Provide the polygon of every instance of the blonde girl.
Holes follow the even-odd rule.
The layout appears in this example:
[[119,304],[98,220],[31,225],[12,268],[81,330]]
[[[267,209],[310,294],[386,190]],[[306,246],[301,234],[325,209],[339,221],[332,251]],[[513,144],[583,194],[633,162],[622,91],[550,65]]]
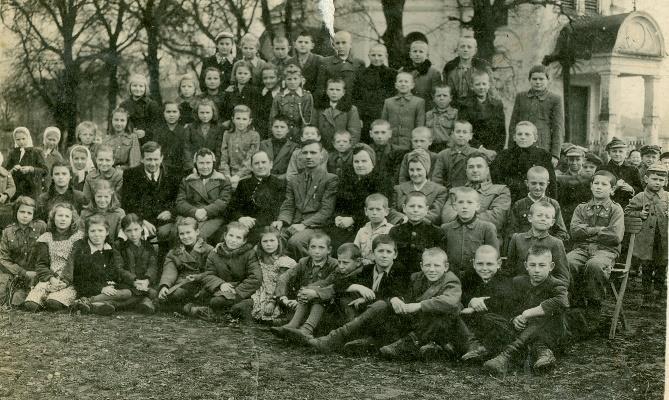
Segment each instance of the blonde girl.
[[122,170],[127,168],[131,168],[140,164],[141,157],[140,150],[140,145],[137,134],[130,131],[129,124],[129,112],[123,108],[117,108],[112,114],[111,128],[108,136],[104,139],[102,143],[111,146],[114,152],[114,166],[118,167]]
[[145,76],[138,74],[132,74],[129,78],[128,86],[129,98],[122,102],[119,107],[125,109],[128,114],[128,126],[130,131],[136,135],[141,145],[147,141],[151,140],[149,132],[152,126],[161,120],[162,115],[160,105],[148,96],[148,83]]
[[51,126],[45,129],[43,133],[43,142],[42,153],[48,170],[44,177],[43,190],[48,190],[51,183],[51,176],[50,172],[52,167],[55,163],[64,161],[63,157],[58,150],[58,146],[61,139],[61,131],[57,127]]
[[80,229],[84,231],[84,223],[86,219],[93,215],[100,215],[106,220],[108,227],[109,240],[114,241],[118,238],[121,220],[125,215],[124,209],[120,208],[118,200],[113,187],[109,181],[103,179],[97,181],[93,191],[93,197],[91,203],[82,210],[81,215]]

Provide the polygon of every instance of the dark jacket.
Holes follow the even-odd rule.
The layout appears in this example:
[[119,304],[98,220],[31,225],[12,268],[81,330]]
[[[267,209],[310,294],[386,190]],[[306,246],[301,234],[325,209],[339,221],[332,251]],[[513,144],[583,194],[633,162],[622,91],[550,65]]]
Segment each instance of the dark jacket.
[[[186,100],[184,100],[179,103],[178,109],[179,107],[180,117],[177,124],[184,126],[197,120],[196,111],[193,106],[193,102]],[[155,135],[154,138],[155,141]]]
[[[513,234],[527,232],[532,227],[527,218],[531,207],[534,201],[527,196],[513,203],[509,216],[509,222],[507,226],[507,232],[505,236],[510,238]],[[551,197],[545,196],[541,201],[547,201],[555,208],[555,222],[549,231],[551,235],[561,240],[566,241],[570,238],[563,219],[560,204]]]
[[217,68],[221,73],[221,87],[226,88],[230,83],[232,71],[233,66],[235,62],[241,58],[241,52],[238,52],[232,63],[227,60],[227,58],[224,58],[222,63],[219,63],[216,57],[216,54],[205,58],[202,61],[201,72],[199,78],[201,92],[206,90],[205,81],[205,72],[207,68],[212,67]]
[[336,151],[329,152],[327,162],[326,164],[328,172],[337,175],[341,180],[345,174],[353,173],[352,158],[353,154],[350,149],[344,153]]
[[83,207],[89,203],[85,196],[81,191],[75,190],[70,186],[65,193],[61,194],[57,193],[55,189],[55,185],[51,185],[51,186],[46,193],[42,193],[36,200],[35,219],[39,219],[47,222],[49,212],[54,204],[63,202],[72,204],[79,214],[82,211]]
[[380,193],[384,195],[389,199],[392,199],[392,188],[387,177],[381,175],[374,170],[367,175],[363,176],[359,176],[351,171],[343,176],[338,187],[336,204],[333,216],[342,216],[351,217],[355,220],[352,229],[357,232],[367,221],[364,211],[364,205],[366,197],[375,193]]
[[255,114],[252,116],[254,129],[259,133],[261,140],[265,140],[272,137],[270,116],[274,97],[272,91],[268,91],[264,94],[262,94],[263,89],[259,91],[257,102],[255,106]]
[[[460,63],[460,57],[458,56],[445,64],[442,73],[442,78],[443,82],[449,84],[451,87],[453,104],[457,109],[460,105],[460,99],[467,97],[471,94],[471,87],[469,87],[469,93],[458,93],[458,88],[453,86],[449,79],[450,73],[458,67]],[[489,72],[488,73],[492,80],[492,69],[490,63],[484,59],[475,57],[471,60],[471,66],[476,69]]]
[[202,279],[203,286],[211,293],[218,291],[222,283],[229,283],[234,287],[237,301],[249,298],[256,290],[260,288],[262,281],[262,272],[255,253],[253,249],[253,245],[246,243],[237,249],[231,250],[222,242],[217,245],[208,255],[206,263],[206,274]]
[[258,113],[257,105],[258,105],[260,97],[260,91],[255,85],[250,83],[247,83],[240,92],[238,85],[232,85],[226,88],[223,95],[224,103],[224,107],[218,119],[227,121],[232,119],[234,107],[238,105],[247,105],[252,111],[252,118],[261,117]]
[[517,233],[512,236],[507,253],[507,266],[504,271],[507,276],[526,275],[527,273],[524,265],[531,246],[536,245],[544,246],[550,249],[552,256],[552,261],[555,265],[551,275],[560,281],[569,288],[571,277],[563,241],[546,233],[537,237],[530,231],[521,233]]
[[300,288],[307,287],[317,289],[320,298],[320,291],[324,288],[331,287],[336,275],[335,273],[338,263],[336,259],[332,257],[328,257],[325,261],[323,266],[316,268],[310,256],[301,258],[296,266],[286,271],[279,276],[274,295],[278,297],[286,296],[290,293],[298,292]]
[[536,287],[531,284],[529,275],[515,277],[512,282],[513,288],[513,315],[520,315],[524,310],[535,307],[541,306],[547,317],[554,316],[558,316],[564,313],[569,306],[567,288],[564,283],[553,277],[549,276]]
[[422,254],[425,249],[429,248],[442,246],[443,242],[443,234],[441,230],[429,223],[424,222],[414,225],[408,222],[395,226],[390,230],[389,234],[395,241],[398,253],[397,262],[406,267],[410,273],[420,271],[420,266],[422,259]]
[[450,271],[446,271],[440,279],[434,282],[430,282],[422,272],[417,272],[411,275],[411,281],[409,285],[409,289],[403,300],[406,303],[421,303],[420,314],[429,314],[443,316],[457,316],[461,308],[461,300],[462,290],[460,281],[456,275]]
[[556,199],[560,205],[563,219],[567,228],[569,228],[571,223],[571,219],[575,209],[581,203],[587,202],[592,196],[590,185],[590,178],[582,175],[559,174],[555,173],[558,183],[558,193]]
[[0,272],[8,273],[15,277],[25,277],[26,272],[34,270],[34,264],[30,262],[30,257],[37,240],[46,230],[46,225],[43,221],[35,219],[24,227],[15,222],[6,227],[2,232],[2,239],[0,239]]
[[374,169],[378,171],[381,175],[391,177],[391,182],[395,183],[399,174],[399,170],[403,159],[405,155],[409,151],[408,148],[389,143],[385,145],[380,146],[373,143],[369,145],[374,149],[376,156],[376,163]]
[[184,153],[186,168],[187,170],[191,170],[194,162],[193,157],[198,150],[205,147],[212,151],[216,156],[216,160],[220,160],[224,130],[222,126],[217,124],[210,124],[210,128],[206,137],[202,135],[200,127],[200,122],[196,122],[185,127],[186,133],[184,140]]
[[[561,147],[564,137],[564,120],[563,99],[558,95],[547,90],[537,97],[531,94],[531,91],[520,92],[516,95],[513,109],[509,125],[509,132],[514,132],[516,124],[522,121],[530,121],[536,126],[538,139],[536,145],[540,148],[547,150],[553,157],[560,158]],[[509,149],[516,146],[511,133],[508,142]]]
[[153,125],[152,130],[153,141],[161,145],[161,153],[163,157],[163,164],[169,172],[174,174],[179,177],[183,176],[186,170],[186,154],[184,142],[187,135],[185,126],[179,122],[173,131],[168,128],[167,124],[163,119]]
[[25,151],[23,158],[20,157],[20,148],[15,148],[11,149],[5,161],[5,170],[10,171],[15,165],[28,166],[33,166],[34,172],[24,173],[19,171],[11,172],[16,188],[15,194],[12,199],[16,199],[19,195],[26,195],[31,197],[36,200],[41,193],[42,180],[44,175],[48,173],[48,169],[42,153],[39,148],[30,147],[24,149]]
[[[304,170],[293,179],[289,180],[286,190],[286,198],[281,206],[278,219],[282,221],[287,225],[301,223],[309,227],[321,227],[326,225],[329,221],[333,214],[337,194],[338,178],[336,175],[328,173],[323,169],[315,167],[312,171]],[[311,173],[312,178],[311,185],[307,188],[307,174]]]
[[[411,272],[405,268],[406,267],[396,260],[393,264],[388,274],[383,277],[375,293],[377,300],[389,301],[392,297],[403,297],[407,295],[410,287]],[[334,284],[334,288],[335,293],[343,293],[352,284],[358,284],[366,287],[372,289],[373,285],[375,264],[371,264],[363,267],[357,275],[349,280],[343,280]]]
[[[156,286],[158,279],[158,275],[157,258],[156,253],[153,247],[149,242],[142,240],[140,246],[137,246],[128,240],[119,240],[118,249],[123,259],[124,263],[123,267],[131,281],[148,279],[150,288]],[[134,285],[131,290],[135,293]]]
[[375,66],[371,65],[359,71],[353,91],[353,102],[357,107],[361,118],[368,126],[376,119],[380,118],[383,106],[384,100],[391,97],[395,94],[395,83],[397,72],[396,70],[386,66]]
[[148,221],[153,224],[156,224],[158,215],[164,211],[175,212],[175,206],[176,196],[179,185],[178,177],[173,175],[164,168],[161,169],[157,184],[151,181],[147,176],[143,165],[124,170],[124,184],[121,189],[121,204],[126,214],[135,213],[141,218]]
[[510,191],[512,203],[527,196],[528,190],[525,182],[527,178],[527,171],[534,166],[541,166],[547,169],[549,174],[549,184],[546,190],[546,195],[554,198],[557,194],[557,182],[552,162],[550,153],[534,145],[527,148],[522,148],[515,146],[500,152],[490,166],[491,178],[493,183],[507,185]]
[[236,220],[243,216],[251,217],[256,219],[255,227],[262,227],[270,225],[273,221],[277,220],[279,211],[279,206],[285,199],[286,182],[273,175],[271,175],[260,180],[254,176],[239,181],[237,188],[233,195],[228,207],[231,220]]
[[140,144],[152,140],[150,128],[157,122],[162,119],[162,112],[161,107],[157,102],[145,95],[136,100],[132,98],[129,98],[122,102],[119,107],[123,108],[128,111],[129,116],[128,121],[128,126],[131,132],[134,129],[140,129],[145,131],[145,136],[139,139]]
[[512,302],[513,295],[512,288],[512,280],[499,273],[495,274],[486,284],[476,273],[472,273],[464,274],[462,278],[462,303],[464,307],[467,307],[472,298],[489,297],[485,302],[488,312],[498,314],[508,318],[512,318]]
[[504,107],[500,99],[492,98],[488,95],[485,101],[481,102],[474,96],[469,96],[461,105],[458,111],[458,119],[469,121],[472,125],[473,131],[473,137],[469,144],[473,147],[476,148],[483,146],[487,149],[495,151],[499,153],[504,149],[506,136]]
[[351,145],[354,145],[360,141],[361,123],[357,108],[353,105],[345,97],[338,102],[334,110],[328,104],[316,110],[312,124],[318,128],[321,136],[321,141],[326,150],[330,152],[334,151],[333,143],[335,133],[341,131],[348,131],[351,135]]
[[179,187],[178,194],[176,200],[176,210],[179,215],[194,217],[197,209],[202,208],[206,210],[208,219],[222,217],[230,200],[232,193],[232,189],[230,183],[221,173],[214,171],[205,184],[200,176],[196,172],[183,179]]
[[271,173],[280,177],[285,178],[285,177],[291,157],[294,151],[299,148],[298,144],[287,138],[279,150],[274,148],[274,143],[271,138],[260,141],[259,150],[266,152],[273,163]]
[[306,90],[314,94],[316,89],[320,67],[323,61],[323,57],[317,54],[312,53],[308,57],[304,65],[300,65],[299,61],[297,56],[290,58],[287,62],[287,64],[294,64],[300,66],[301,70],[303,76],[305,81],[303,86],[305,90]]
[[604,170],[613,173],[619,180],[622,179],[634,189],[634,193],[633,193],[619,189],[615,190],[611,198],[614,202],[618,203],[621,207],[625,208],[635,194],[640,193],[644,190],[641,181],[637,167],[623,163],[622,165],[618,165],[610,160],[608,163],[597,168],[597,170]]
[[129,274],[123,268],[123,259],[118,250],[113,248],[107,242],[103,251],[97,251],[91,254],[91,249],[87,239],[82,239],[74,244],[71,255],[65,268],[66,270],[71,269],[73,278],[72,283],[77,292],[77,296],[87,297],[101,294],[102,288],[109,286],[109,282],[114,282],[117,287],[123,284],[132,286],[133,282]]
[[356,81],[357,75],[365,66],[363,61],[353,57],[351,52],[345,61],[335,55],[322,58],[318,74],[315,92],[313,92],[315,104],[316,108],[323,108],[327,103],[326,89],[327,81],[332,78],[339,78],[343,79],[345,83],[346,93],[343,100],[351,101],[352,95],[352,89]]
[[170,287],[188,275],[195,274],[199,274],[205,272],[206,261],[209,254],[213,249],[212,245],[207,244],[203,239],[199,238],[193,247],[191,251],[187,251],[185,247],[181,244],[177,247],[169,251],[165,258],[161,276],[159,283],[159,287]]

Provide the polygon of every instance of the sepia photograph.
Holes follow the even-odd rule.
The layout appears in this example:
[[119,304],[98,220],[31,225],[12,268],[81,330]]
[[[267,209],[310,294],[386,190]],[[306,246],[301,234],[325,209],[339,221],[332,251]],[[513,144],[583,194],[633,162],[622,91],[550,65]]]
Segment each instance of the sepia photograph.
[[665,390],[669,195],[669,0],[0,0],[0,399],[226,400],[601,399],[669,399]]

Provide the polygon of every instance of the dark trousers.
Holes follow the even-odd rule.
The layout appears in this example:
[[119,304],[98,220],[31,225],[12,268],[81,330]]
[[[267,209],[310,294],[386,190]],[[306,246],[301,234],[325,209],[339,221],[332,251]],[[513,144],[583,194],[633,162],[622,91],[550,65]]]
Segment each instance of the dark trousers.
[[223,296],[212,296],[209,301],[209,306],[213,309],[219,312],[228,312],[233,316],[247,321],[251,320],[251,314],[253,306],[253,299],[229,299]]
[[508,318],[499,314],[488,312],[481,313],[477,312],[471,314],[462,316],[463,321],[478,341],[490,351],[494,353],[500,352],[506,344],[514,340],[517,332]]

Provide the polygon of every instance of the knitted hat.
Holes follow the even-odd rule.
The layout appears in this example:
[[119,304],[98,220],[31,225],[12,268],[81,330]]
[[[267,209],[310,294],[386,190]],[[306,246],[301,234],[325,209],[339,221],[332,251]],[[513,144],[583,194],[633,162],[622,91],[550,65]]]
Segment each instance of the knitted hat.
[[359,143],[354,146],[352,150],[352,154],[355,155],[362,151],[364,151],[368,153],[370,158],[373,165],[376,165],[376,156],[375,151],[368,145],[363,143]]
[[639,150],[639,151],[642,156],[648,154],[652,154],[654,153],[658,155],[661,153],[661,149],[659,146],[655,145],[643,145]]
[[429,153],[423,149],[416,149],[412,151],[407,155],[407,164],[413,161],[417,161],[421,163],[426,171],[426,174],[429,176],[431,165],[431,161]]
[[627,148],[627,144],[623,141],[615,137],[613,137],[611,141],[606,145],[605,150],[608,151],[615,148]]

